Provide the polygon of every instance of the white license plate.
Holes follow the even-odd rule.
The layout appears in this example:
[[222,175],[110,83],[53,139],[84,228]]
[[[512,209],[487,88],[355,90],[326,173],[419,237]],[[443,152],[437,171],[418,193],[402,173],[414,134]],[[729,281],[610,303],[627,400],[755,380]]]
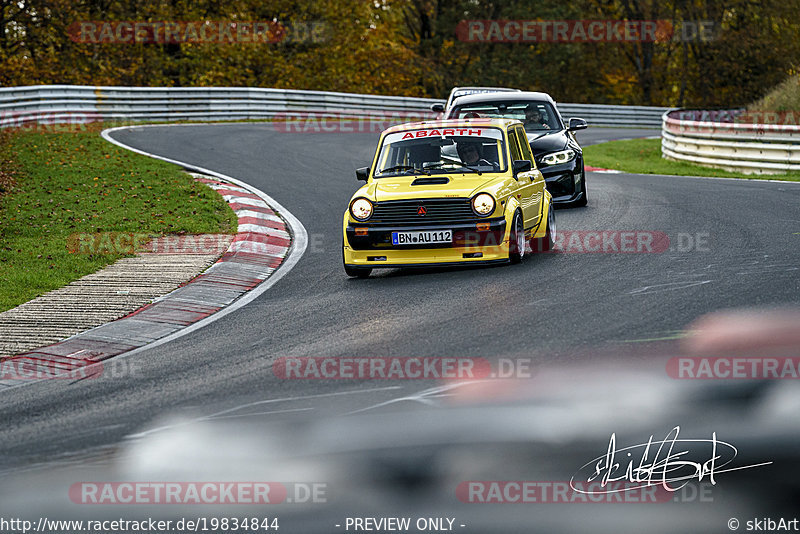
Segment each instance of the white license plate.
[[452,230],[441,230],[437,231],[425,231],[403,232],[392,232],[392,244],[397,246],[406,245],[418,245],[452,243]]

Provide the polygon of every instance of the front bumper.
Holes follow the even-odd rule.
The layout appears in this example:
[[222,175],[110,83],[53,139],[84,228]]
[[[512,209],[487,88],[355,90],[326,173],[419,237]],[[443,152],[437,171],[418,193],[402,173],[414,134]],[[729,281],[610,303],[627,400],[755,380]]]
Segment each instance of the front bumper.
[[[349,266],[382,268],[413,266],[438,266],[474,263],[500,263],[508,260],[508,237],[506,233],[507,222],[503,217],[480,221],[489,224],[489,230],[477,231],[475,222],[452,224],[454,223],[419,226],[387,226],[377,225],[371,226],[349,223],[345,226],[344,263]],[[440,231],[446,229],[453,230],[453,244],[442,244],[394,246],[391,243],[391,233],[398,231]],[[367,235],[355,236],[356,228],[366,228]]]
[[547,189],[553,197],[553,203],[558,206],[571,204],[580,199],[584,194],[584,177],[582,172],[583,166],[581,157],[577,157],[571,161],[560,165],[540,167]]

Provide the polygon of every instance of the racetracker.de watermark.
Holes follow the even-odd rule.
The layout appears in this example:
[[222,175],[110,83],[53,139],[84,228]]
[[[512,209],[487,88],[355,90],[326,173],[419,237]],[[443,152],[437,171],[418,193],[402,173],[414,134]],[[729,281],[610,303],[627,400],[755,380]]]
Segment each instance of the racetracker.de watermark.
[[632,483],[617,482],[539,481],[520,480],[522,481],[463,481],[456,488],[456,495],[460,502],[471,504],[598,504],[633,503],[638,504],[680,502],[713,502],[710,484],[688,484],[675,491],[669,491],[659,484],[644,486]]
[[700,41],[707,42],[715,40],[717,24],[712,20],[694,21],[642,20],[461,20],[456,28],[456,36],[460,41],[476,43],[530,43],[539,42],[562,43],[638,42]]
[[313,133],[379,133],[392,126],[405,123],[430,120],[436,118],[434,113],[426,111],[411,112],[397,111],[376,111],[356,117],[334,112],[310,112],[280,113],[275,115],[270,123],[273,130],[282,133],[308,134]]
[[297,504],[314,503],[326,503],[328,499],[328,488],[326,483],[318,482],[227,481],[223,482],[213,481],[175,482],[167,481],[137,481],[109,482],[85,481],[72,484],[69,489],[69,498],[73,503],[87,505],[185,505],[190,504],[209,505],[272,504],[293,503]]
[[[552,247],[548,247],[543,241],[529,240],[526,244],[526,253],[617,254],[705,253],[712,251],[711,232],[677,232],[671,236],[664,232],[645,230],[558,230],[555,235]],[[460,247],[501,247],[506,251],[509,245],[504,232],[490,230],[484,231],[459,231],[453,232],[453,245]],[[312,253],[326,253],[331,249],[331,241],[325,234],[313,233],[309,235],[307,252]],[[369,235],[370,228],[365,226],[366,235]],[[358,223],[352,223],[358,228]]]
[[77,133],[87,131],[87,125],[104,121],[99,113],[88,111],[84,112],[63,110],[43,111],[0,111],[0,128],[12,128],[17,130],[59,133]]
[[391,380],[464,380],[494,378],[531,378],[534,374],[534,362],[532,358],[498,358],[492,362],[484,358],[476,357],[280,357],[273,364],[273,374],[280,379],[318,380],[358,379]]
[[[658,231],[634,231],[614,230],[592,231],[567,230],[557,232],[554,239],[554,247],[546,252],[579,253],[663,253],[670,250],[670,238],[666,233]],[[531,245],[533,252],[543,252],[537,249],[537,241]]]
[[675,357],[668,360],[666,367],[667,374],[674,379],[708,379],[726,380],[749,379],[765,380],[788,379],[800,380],[800,357],[690,357]]
[[76,21],[68,27],[67,32],[70,39],[76,43],[99,44],[171,44],[194,43],[230,44],[323,43],[328,40],[328,25],[322,21],[295,21],[286,23],[275,21]]
[[794,135],[800,132],[800,110],[763,110],[721,109],[711,110],[698,109],[694,110],[676,110],[668,113],[669,120],[664,124],[667,131],[676,134],[690,133],[711,134],[718,133],[752,135],[761,136],[769,134],[776,134],[782,136],[789,134]]
[[800,110],[755,110],[733,109],[685,109],[669,112],[669,118],[685,121],[718,124],[770,125],[791,126],[800,126]]
[[[198,254],[215,254],[226,250],[231,241],[232,236],[228,234],[204,234],[156,236],[152,234],[128,232],[101,232],[97,233],[79,233],[71,234],[67,239],[67,249],[71,254],[88,255],[123,255],[140,253],[193,255]],[[247,237],[257,245],[261,242],[265,247],[275,245],[273,236],[254,234]]]
[[39,355],[22,355],[13,357],[0,361],[0,380],[74,380],[108,378],[126,378],[138,375],[140,371],[138,363],[131,359],[114,359],[103,362],[90,357],[82,359]]

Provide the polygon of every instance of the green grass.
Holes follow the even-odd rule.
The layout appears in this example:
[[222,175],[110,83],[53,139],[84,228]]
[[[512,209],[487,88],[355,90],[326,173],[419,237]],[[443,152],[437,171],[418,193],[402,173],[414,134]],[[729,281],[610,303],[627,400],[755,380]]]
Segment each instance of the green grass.
[[761,99],[748,106],[748,110],[753,111],[762,111],[766,110],[778,112],[791,111],[797,112],[800,108],[800,75],[792,75],[772,90]]
[[119,253],[79,254],[69,252],[68,245],[77,233],[124,232],[154,235],[208,233],[234,233],[237,227],[236,216],[223,199],[210,188],[196,182],[176,166],[127,151],[102,140],[96,128],[92,131],[53,133],[23,131],[4,136],[0,152],[5,174],[13,176],[13,185],[0,195],[0,311],[8,309],[95,271],[125,256]]
[[633,139],[632,140],[612,141],[583,147],[585,164],[589,166],[619,170],[632,173],[695,176],[723,177],[749,179],[767,179],[791,181],[800,181],[800,173],[796,172],[792,173],[775,175],[762,175],[734,173],[719,169],[710,168],[689,163],[668,160],[661,157],[661,139]]

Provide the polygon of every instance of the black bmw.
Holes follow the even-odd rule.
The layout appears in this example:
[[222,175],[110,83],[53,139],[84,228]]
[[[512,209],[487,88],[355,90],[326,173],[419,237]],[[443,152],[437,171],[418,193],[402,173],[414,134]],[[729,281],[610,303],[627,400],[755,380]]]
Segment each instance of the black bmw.
[[452,104],[447,118],[476,118],[481,117],[512,118],[522,121],[538,168],[543,173],[548,191],[552,194],[555,205],[560,207],[573,206],[585,206],[588,199],[582,150],[575,137],[574,132],[588,127],[586,121],[579,118],[572,118],[565,124],[553,100],[548,94],[539,92],[514,92],[477,94],[457,98]]

